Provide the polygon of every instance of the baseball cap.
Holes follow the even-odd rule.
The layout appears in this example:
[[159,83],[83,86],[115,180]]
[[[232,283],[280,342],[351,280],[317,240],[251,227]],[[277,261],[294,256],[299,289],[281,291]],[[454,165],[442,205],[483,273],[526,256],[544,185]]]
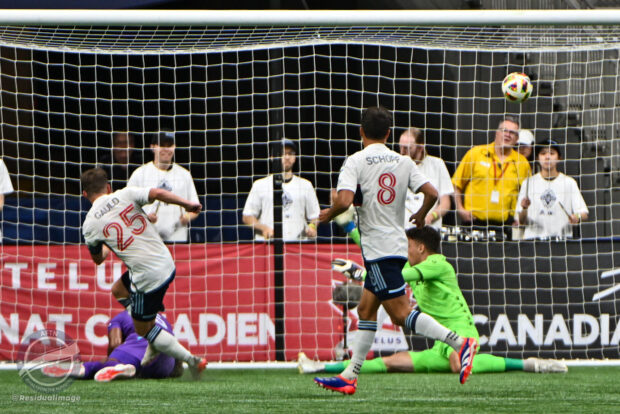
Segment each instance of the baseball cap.
[[517,143],[519,145],[533,145],[535,141],[534,136],[530,130],[525,129],[521,129],[520,131],[519,129],[519,135]]
[[562,156],[562,153],[560,148],[560,144],[556,141],[551,139],[547,139],[537,143],[536,146],[536,156],[542,149],[547,148],[551,148],[555,149],[560,157]]
[[156,133],[153,135],[151,140],[151,144],[155,145],[164,146],[170,146],[174,145],[175,141],[174,137],[174,133],[170,131],[162,131],[158,133]]
[[286,149],[286,147],[290,148],[297,153],[298,153],[298,149],[297,145],[294,141],[285,138],[285,139],[282,140],[282,144]]

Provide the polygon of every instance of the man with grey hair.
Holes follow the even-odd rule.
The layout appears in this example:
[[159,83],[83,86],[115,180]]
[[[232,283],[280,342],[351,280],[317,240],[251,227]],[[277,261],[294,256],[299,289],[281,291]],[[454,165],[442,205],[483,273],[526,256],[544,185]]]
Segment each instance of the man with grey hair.
[[[451,202],[450,197],[454,194],[454,190],[449,173],[443,160],[439,158],[427,154],[425,147],[425,138],[423,133],[419,128],[411,127],[401,134],[399,141],[400,155],[409,156],[417,165],[419,170],[428,178],[430,183],[438,190],[438,199],[425,218],[425,224],[440,230],[442,225],[442,218],[449,210],[451,206]],[[411,215],[418,211],[422,204],[424,197],[422,193],[414,194],[412,191],[408,190],[405,204],[406,208],[405,222],[405,228],[409,228],[413,226],[408,220]]]
[[506,116],[499,124],[495,132],[493,142],[488,144],[475,146],[466,153],[457,168],[452,178],[452,182],[455,188],[455,199],[457,211],[462,223],[496,230],[506,234],[508,225],[512,224],[520,187],[523,181],[531,175],[531,169],[528,161],[520,154],[515,149],[519,135],[519,122],[517,118],[512,116]]

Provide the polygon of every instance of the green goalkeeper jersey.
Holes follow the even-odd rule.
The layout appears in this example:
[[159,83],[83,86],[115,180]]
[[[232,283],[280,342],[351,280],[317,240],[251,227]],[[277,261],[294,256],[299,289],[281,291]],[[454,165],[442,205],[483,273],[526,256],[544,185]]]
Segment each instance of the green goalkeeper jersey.
[[419,264],[412,266],[407,262],[402,272],[404,279],[411,287],[420,310],[436,319],[439,323],[463,336],[480,338],[475,327],[473,317],[458,285],[455,272],[452,266],[442,254],[433,254]]

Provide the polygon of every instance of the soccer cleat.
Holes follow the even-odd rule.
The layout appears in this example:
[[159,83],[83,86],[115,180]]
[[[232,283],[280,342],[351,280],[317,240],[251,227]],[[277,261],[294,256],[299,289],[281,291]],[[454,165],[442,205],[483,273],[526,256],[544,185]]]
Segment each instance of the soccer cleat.
[[191,374],[193,379],[196,380],[200,379],[201,374],[205,369],[208,363],[206,359],[206,358],[193,357],[193,358],[197,358],[196,359],[195,363],[189,364],[188,365]]
[[85,373],[85,367],[81,364],[58,363],[55,363],[44,366],[41,371],[45,376],[50,377],[57,378],[61,378],[69,376],[76,378],[80,378],[84,377]]
[[364,282],[364,273],[365,269],[361,266],[351,260],[337,258],[332,261],[332,269],[341,273],[346,276],[346,277],[359,282]]
[[124,378],[130,378],[136,375],[136,370],[135,366],[128,364],[116,364],[118,365],[103,368],[96,373],[93,379],[98,382],[109,382],[115,379]]
[[49,377],[58,378],[65,377],[71,374],[72,370],[59,364],[51,364],[43,367],[41,371],[45,376]]
[[556,360],[552,360],[542,359],[532,357],[527,359],[534,362],[534,372],[539,373],[566,373],[568,370],[567,366],[562,362]]
[[298,362],[297,367],[300,374],[315,373],[323,371],[324,367],[324,363],[317,361],[311,359],[307,357],[305,353],[301,352],[298,355]]
[[461,363],[461,367],[459,379],[461,384],[464,384],[467,380],[471,373],[473,364],[473,360],[478,346],[477,342],[475,338],[464,338],[464,341],[459,352],[459,356]]
[[318,377],[314,378],[314,382],[318,384],[320,387],[347,395],[351,395],[355,393],[357,386],[357,379],[349,380],[345,378],[340,375],[332,377],[320,378]]

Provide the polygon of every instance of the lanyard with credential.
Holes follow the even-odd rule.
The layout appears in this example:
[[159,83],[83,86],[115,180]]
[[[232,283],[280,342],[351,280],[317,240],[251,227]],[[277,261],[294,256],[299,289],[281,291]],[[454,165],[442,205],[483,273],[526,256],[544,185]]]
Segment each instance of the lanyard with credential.
[[508,168],[510,162],[506,162],[504,167],[499,176],[498,178],[497,173],[497,164],[493,159],[494,175],[494,185],[497,186],[497,184],[501,179]]

